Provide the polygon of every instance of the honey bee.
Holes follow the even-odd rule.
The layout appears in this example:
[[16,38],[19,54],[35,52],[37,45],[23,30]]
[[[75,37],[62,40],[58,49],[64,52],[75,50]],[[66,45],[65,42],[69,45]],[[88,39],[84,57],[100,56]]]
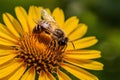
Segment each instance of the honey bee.
[[63,30],[60,29],[59,26],[53,18],[54,17],[52,17],[47,13],[48,12],[42,9],[41,11],[41,15],[43,19],[44,20],[38,21],[38,22],[36,26],[35,26],[33,30],[33,34],[41,34],[39,33],[44,32],[52,36],[50,37],[52,38],[49,48],[52,44],[55,48],[57,45],[58,43],[58,48],[59,50],[63,50],[64,48],[64,51],[67,46],[68,40],[69,42],[68,36],[67,38]]

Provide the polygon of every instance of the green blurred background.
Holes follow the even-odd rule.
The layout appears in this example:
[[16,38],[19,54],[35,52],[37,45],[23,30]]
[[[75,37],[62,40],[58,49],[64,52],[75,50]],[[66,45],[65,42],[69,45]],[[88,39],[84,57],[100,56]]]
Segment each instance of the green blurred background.
[[[95,35],[99,40],[98,44],[91,48],[97,49],[102,51],[102,58],[98,59],[100,62],[104,63],[104,70],[102,71],[89,71],[99,77],[100,80],[120,80],[120,0],[0,0],[0,22],[4,22],[2,20],[2,15],[4,12],[8,12],[15,16],[14,10],[15,6],[23,6],[27,11],[30,5],[42,6],[45,8],[49,8],[52,10],[57,7],[60,7],[65,13],[66,19],[70,17],[75,15],[76,16],[81,20],[79,21],[88,25],[88,32],[86,35],[86,36]],[[74,78],[72,79],[76,80],[78,79]]]

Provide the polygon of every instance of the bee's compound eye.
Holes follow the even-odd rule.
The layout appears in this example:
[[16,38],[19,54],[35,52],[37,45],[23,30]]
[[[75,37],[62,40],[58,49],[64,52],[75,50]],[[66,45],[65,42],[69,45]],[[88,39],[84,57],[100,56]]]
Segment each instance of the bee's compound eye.
[[58,44],[63,46],[67,44],[68,40],[67,36],[66,38],[63,38],[58,41]]

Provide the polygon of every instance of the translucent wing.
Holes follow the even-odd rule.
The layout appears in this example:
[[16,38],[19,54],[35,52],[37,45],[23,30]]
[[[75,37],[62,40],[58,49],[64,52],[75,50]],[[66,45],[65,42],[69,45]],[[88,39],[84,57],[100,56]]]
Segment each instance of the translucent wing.
[[42,9],[41,12],[41,16],[42,16],[44,20],[46,20],[50,21],[55,22],[55,21],[51,15],[50,17],[50,13],[49,15],[46,10]]
[[41,15],[44,20],[49,21],[54,28],[59,28],[59,25],[57,23],[49,13],[48,15],[48,12],[44,9],[41,10]]

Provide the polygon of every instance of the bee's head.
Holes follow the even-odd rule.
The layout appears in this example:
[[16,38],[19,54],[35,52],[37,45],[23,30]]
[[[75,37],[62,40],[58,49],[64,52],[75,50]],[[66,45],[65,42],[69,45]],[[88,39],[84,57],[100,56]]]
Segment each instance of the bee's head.
[[58,42],[59,45],[64,46],[68,43],[68,38],[66,37],[64,38],[60,38]]

